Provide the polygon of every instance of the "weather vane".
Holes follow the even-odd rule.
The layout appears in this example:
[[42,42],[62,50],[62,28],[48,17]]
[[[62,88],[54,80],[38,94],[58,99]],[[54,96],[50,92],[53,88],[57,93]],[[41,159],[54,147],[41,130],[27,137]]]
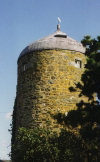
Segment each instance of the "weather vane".
[[58,24],[62,23],[61,22],[61,20],[59,16],[58,18]]
[[57,20],[58,18],[57,30],[58,31],[60,31],[60,26],[61,20],[58,16]]

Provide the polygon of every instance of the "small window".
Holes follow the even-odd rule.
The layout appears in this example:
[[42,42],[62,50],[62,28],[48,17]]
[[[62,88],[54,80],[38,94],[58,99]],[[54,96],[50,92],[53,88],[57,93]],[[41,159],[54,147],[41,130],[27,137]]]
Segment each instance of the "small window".
[[32,64],[28,63],[24,63],[21,68],[21,72],[23,72],[27,70],[31,67],[32,67]]
[[82,61],[77,59],[75,59],[75,67],[80,68],[82,68]]
[[26,64],[24,64],[23,69],[24,72],[26,69]]
[[28,68],[28,64],[24,64],[23,67],[23,71],[26,71]]
[[66,38],[67,38],[67,35],[56,34],[56,35],[53,36],[55,37]]

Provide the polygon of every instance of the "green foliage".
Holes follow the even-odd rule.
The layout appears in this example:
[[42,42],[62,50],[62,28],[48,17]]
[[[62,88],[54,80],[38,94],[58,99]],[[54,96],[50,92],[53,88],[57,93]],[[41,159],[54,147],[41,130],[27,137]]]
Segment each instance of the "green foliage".
[[83,152],[82,146],[82,142],[80,138],[75,136],[74,134],[65,130],[62,130],[60,134],[58,135],[54,133],[55,134],[49,134],[51,133],[45,130],[36,128],[37,129],[32,129],[20,128],[16,141],[15,145],[13,147],[13,156],[15,156],[16,161],[21,162],[33,162],[31,161],[38,162],[59,162],[63,161],[64,162],[69,161],[67,162],[72,162],[77,161],[75,162],[83,161],[82,159],[82,155],[83,154],[79,155],[79,152]]
[[85,67],[86,67],[86,69],[83,75],[82,74],[82,79],[81,79],[83,83],[83,85],[80,85],[80,83],[76,86],[80,88],[81,86],[81,94],[79,95],[85,95],[89,97],[89,99],[92,99],[93,98],[93,94],[95,93],[99,96],[97,97],[100,98],[100,36],[97,37],[97,39],[91,39],[91,37],[89,36],[85,36],[83,40],[81,41],[86,48],[86,54],[88,58],[87,63]]
[[72,133],[65,130],[62,130],[58,138],[58,144],[59,156],[59,160],[57,161],[62,162],[60,161],[67,162],[65,161],[71,162],[75,162],[73,161],[78,162],[80,162],[78,161],[82,162],[84,161],[84,157],[83,159],[84,155],[82,145],[82,141],[80,137],[76,136]]
[[90,125],[86,125],[88,126],[82,128],[80,132],[81,136],[78,136],[70,132],[65,130],[61,130],[61,132],[59,135],[55,134],[50,135],[50,132],[47,131],[42,129],[32,129],[20,128],[16,142],[14,146],[13,147],[13,153],[12,153],[16,160],[16,161],[21,162],[47,162],[62,162],[60,161],[67,162],[65,161],[72,162],[98,162],[98,160],[100,157],[100,150],[99,152],[100,144],[100,139],[98,138],[96,138],[100,136],[100,131],[97,131],[96,135],[95,132],[95,128],[91,130],[91,126]]
[[18,162],[26,161],[24,162],[41,161],[52,161],[58,158],[57,157],[58,152],[56,147],[56,143],[49,143],[49,136],[50,132],[47,131],[42,129],[30,129],[20,128],[18,134],[16,141],[17,141],[13,147],[12,157],[13,156],[15,156],[15,160],[16,158]]

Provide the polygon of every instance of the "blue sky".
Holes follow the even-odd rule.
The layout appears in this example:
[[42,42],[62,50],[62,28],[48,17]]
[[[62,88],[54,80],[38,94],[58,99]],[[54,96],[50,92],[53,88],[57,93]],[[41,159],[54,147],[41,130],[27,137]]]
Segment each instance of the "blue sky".
[[100,34],[100,0],[0,0],[0,128],[1,132],[0,135],[0,158],[8,158],[8,154],[10,150],[10,134],[8,131],[11,120],[10,115],[13,109],[14,102],[16,95],[17,73],[17,60],[20,53],[23,48],[33,41],[41,38],[56,31],[57,19],[58,15],[62,20],[61,27],[62,31],[66,33],[73,38],[79,41],[83,38],[83,36],[88,34],[94,37]]

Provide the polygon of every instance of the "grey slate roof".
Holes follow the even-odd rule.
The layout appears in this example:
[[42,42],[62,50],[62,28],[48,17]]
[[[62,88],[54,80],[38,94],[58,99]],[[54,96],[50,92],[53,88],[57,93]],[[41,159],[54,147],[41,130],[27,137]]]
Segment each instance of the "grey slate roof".
[[57,31],[52,34],[48,36],[43,38],[43,39],[38,40],[27,46],[21,53],[19,57],[23,56],[24,55],[32,52],[35,51],[50,49],[58,49],[71,50],[78,51],[84,53],[85,53],[85,49],[82,44],[78,42],[70,37],[65,34],[67,33],[64,33],[58,29]]

